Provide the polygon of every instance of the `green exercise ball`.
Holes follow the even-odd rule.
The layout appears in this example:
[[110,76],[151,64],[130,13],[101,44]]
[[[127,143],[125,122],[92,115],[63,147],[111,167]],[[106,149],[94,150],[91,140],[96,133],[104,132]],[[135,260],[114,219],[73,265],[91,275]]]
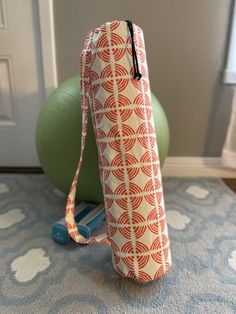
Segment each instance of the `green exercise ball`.
[[[51,180],[58,189],[68,194],[76,169],[80,153],[81,129],[81,112],[79,82],[79,77],[77,76],[64,82],[52,93],[43,107],[38,120],[36,132],[36,142],[39,159],[45,173]],[[101,185],[99,177],[97,150],[91,119],[89,117],[89,123],[84,158],[79,179],[77,193],[77,199],[92,202],[103,202],[103,197]],[[154,111],[160,159],[162,165],[168,152],[169,140],[169,130],[166,116],[160,104],[152,93],[152,104]]]

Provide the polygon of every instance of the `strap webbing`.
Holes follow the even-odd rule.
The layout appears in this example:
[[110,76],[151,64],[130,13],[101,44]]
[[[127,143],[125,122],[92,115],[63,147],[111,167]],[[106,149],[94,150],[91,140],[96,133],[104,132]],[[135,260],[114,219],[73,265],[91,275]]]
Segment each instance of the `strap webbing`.
[[88,54],[91,54],[91,46],[92,34],[86,39],[85,49],[81,52],[80,59],[80,82],[81,92],[82,114],[82,124],[81,147],[80,156],[77,168],[71,187],[66,204],[65,219],[67,229],[70,236],[74,241],[81,244],[98,243],[105,243],[110,245],[110,241],[107,233],[102,234],[97,236],[93,236],[87,239],[82,236],[79,232],[74,218],[75,210],[75,199],[77,187],[78,180],[83,160],[86,140],[88,123],[89,105],[90,78],[89,74],[90,64],[86,63],[91,58],[88,58]]

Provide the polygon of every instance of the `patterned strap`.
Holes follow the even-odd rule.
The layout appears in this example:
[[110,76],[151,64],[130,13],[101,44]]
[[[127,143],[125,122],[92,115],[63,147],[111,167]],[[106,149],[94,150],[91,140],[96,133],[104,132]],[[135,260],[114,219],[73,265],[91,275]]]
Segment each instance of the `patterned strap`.
[[65,219],[67,229],[70,236],[74,241],[80,244],[99,243],[105,243],[110,245],[109,235],[106,233],[97,236],[93,236],[87,239],[80,234],[77,227],[74,217],[75,211],[75,198],[77,187],[78,180],[81,168],[84,155],[84,151],[86,140],[88,121],[89,101],[88,103],[89,95],[89,86],[90,86],[88,69],[89,71],[90,65],[87,61],[89,60],[88,56],[91,52],[90,47],[92,36],[86,40],[85,49],[81,52],[80,59],[80,82],[81,90],[82,112],[82,124],[81,147],[80,157],[77,168],[71,187],[66,204]]

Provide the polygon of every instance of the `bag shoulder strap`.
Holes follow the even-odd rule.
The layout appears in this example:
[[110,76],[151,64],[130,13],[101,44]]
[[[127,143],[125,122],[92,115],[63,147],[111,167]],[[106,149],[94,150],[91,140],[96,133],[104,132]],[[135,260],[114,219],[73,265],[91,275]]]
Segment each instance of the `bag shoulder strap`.
[[87,133],[88,124],[89,104],[90,80],[90,75],[89,75],[91,60],[91,49],[92,37],[93,33],[91,32],[87,38],[85,43],[85,47],[80,56],[80,84],[81,92],[82,114],[82,124],[81,147],[80,156],[76,172],[71,186],[66,205],[65,218],[66,226],[69,234],[72,239],[76,242],[80,244],[99,243],[105,243],[110,245],[109,237],[107,233],[101,234],[97,236],[93,236],[87,239],[80,234],[77,227],[74,216],[75,212],[75,199],[77,187],[78,180],[83,160]]

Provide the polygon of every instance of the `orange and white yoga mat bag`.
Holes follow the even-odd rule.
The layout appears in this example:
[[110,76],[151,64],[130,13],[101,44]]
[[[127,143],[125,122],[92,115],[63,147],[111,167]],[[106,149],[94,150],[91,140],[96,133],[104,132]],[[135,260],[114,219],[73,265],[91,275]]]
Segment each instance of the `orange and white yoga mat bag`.
[[[91,32],[87,36],[84,49],[80,57],[82,113],[82,134],[80,159],[67,201],[65,218],[69,234],[79,244],[104,243],[111,245],[113,267],[121,276],[131,278],[141,282],[149,282],[165,274],[171,266],[171,258],[166,220],[160,167],[153,114],[151,104],[151,96],[143,34],[142,29],[128,21],[114,21],[105,24]],[[78,232],[74,218],[75,196],[79,174],[82,163],[86,137],[89,109],[90,105],[99,158],[99,167],[108,226],[106,234],[86,239]]]

